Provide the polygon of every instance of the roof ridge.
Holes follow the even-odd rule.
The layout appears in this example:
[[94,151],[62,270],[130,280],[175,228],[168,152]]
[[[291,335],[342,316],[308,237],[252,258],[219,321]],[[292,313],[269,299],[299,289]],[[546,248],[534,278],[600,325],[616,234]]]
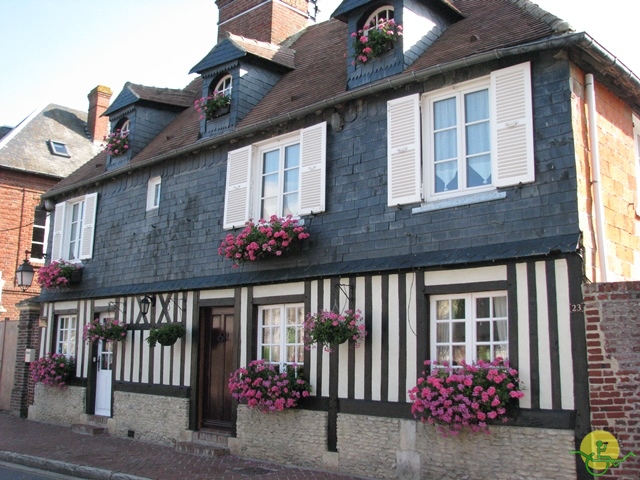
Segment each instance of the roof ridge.
[[558,17],[529,0],[507,0],[512,3],[537,19],[545,23],[557,34],[561,34],[571,32],[575,32],[575,28],[568,22]]

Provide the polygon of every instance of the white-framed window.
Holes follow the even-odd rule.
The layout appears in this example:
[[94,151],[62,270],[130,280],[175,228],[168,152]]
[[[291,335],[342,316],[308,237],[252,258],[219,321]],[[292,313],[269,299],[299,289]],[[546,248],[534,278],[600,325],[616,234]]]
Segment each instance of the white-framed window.
[[68,146],[64,143],[58,141],[50,140],[48,141],[52,154],[65,157],[70,157]]
[[76,346],[77,322],[77,317],[74,315],[62,315],[57,317],[57,324],[55,344],[55,353],[62,354],[66,356],[75,356]]
[[389,101],[387,106],[388,120],[388,205],[393,206],[422,202],[446,207],[466,197],[470,201],[481,201],[500,187],[535,181],[533,146],[533,124],[530,62],[517,65],[496,71],[485,77],[420,95],[416,94]]
[[326,121],[322,123],[263,142],[228,152],[225,204],[224,228],[228,229],[242,226],[250,219],[268,218],[272,215],[284,216],[288,214],[297,217],[325,211],[326,131]]
[[260,306],[258,310],[258,358],[279,366],[282,372],[285,365],[302,365],[304,361],[304,304],[283,304],[279,305]]
[[636,215],[640,216],[640,120],[637,116],[633,115],[634,137],[635,159],[635,166],[636,184],[635,207]]
[[49,224],[50,214],[43,208],[39,206],[35,208],[31,247],[30,254],[30,260],[40,262],[44,261],[45,255],[47,251],[47,242],[49,230]]
[[123,135],[129,132],[130,128],[130,121],[128,118],[124,118],[117,122],[115,129],[114,127],[114,131],[116,130],[120,130],[120,134]]
[[61,260],[74,261],[91,258],[93,251],[94,231],[97,206],[97,192],[57,204],[55,208],[53,226],[52,260]]
[[159,208],[161,188],[161,176],[156,176],[149,179],[148,183],[147,194],[146,209],[147,211]]
[[394,18],[394,7],[389,5],[385,5],[375,10],[367,19],[363,25],[373,26],[378,24],[382,20],[389,20]]
[[231,96],[232,88],[232,77],[230,74],[226,74],[217,82],[215,88],[212,90],[221,93],[228,96]]
[[462,362],[471,363],[480,360],[491,361],[497,357],[508,358],[508,324],[507,293],[502,291],[444,295],[435,295],[430,297],[431,334],[430,356],[432,360],[441,363],[446,362],[453,366],[459,366]]

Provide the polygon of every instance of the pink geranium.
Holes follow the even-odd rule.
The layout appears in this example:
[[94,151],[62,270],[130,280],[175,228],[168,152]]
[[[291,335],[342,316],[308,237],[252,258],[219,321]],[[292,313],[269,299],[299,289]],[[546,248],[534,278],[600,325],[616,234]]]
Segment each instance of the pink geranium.
[[364,325],[361,321],[361,311],[346,310],[342,315],[331,311],[322,311],[316,314],[308,314],[304,323],[304,338],[305,348],[309,349],[319,343],[323,345],[326,351],[331,352],[333,347],[350,340],[354,342],[356,347],[360,346],[360,341],[365,337],[367,333]]
[[462,362],[461,367],[455,368],[426,361],[425,365],[431,368],[429,373],[423,372],[423,377],[419,378],[416,386],[408,392],[412,403],[412,413],[426,423],[437,424],[439,431],[445,435],[456,435],[463,427],[475,432],[488,432],[487,420],[499,420],[506,421],[508,408],[512,406],[512,402],[525,396],[521,390],[517,370],[509,368],[508,362],[499,357],[492,362],[480,361],[472,366]]
[[67,357],[63,354],[50,354],[31,363],[29,368],[32,379],[36,383],[40,382],[47,386],[51,386],[63,389],[66,388],[66,382],[73,374],[75,370],[75,363],[73,357]]
[[48,265],[39,268],[37,275],[37,280],[41,288],[46,288],[51,289],[68,287],[71,283],[72,278],[75,274],[83,269],[83,265],[79,263],[72,263],[62,260],[60,261],[53,261]]

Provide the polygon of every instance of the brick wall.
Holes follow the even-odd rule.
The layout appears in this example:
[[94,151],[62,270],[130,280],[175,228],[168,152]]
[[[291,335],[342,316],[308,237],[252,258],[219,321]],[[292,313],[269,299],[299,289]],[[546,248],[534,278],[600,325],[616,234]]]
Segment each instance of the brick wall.
[[633,479],[640,479],[640,311],[640,282],[592,284],[583,286],[586,320],[592,430],[606,430],[615,436],[621,447],[621,457],[633,451],[638,457],[631,457],[614,470],[612,474],[600,478]]
[[40,201],[40,195],[53,186],[59,180],[3,169],[0,173],[0,226],[0,271],[2,271],[2,278],[5,282],[1,297],[2,305],[6,310],[1,316],[17,321],[19,313],[14,304],[25,299],[39,294],[40,289],[35,282],[27,292],[23,292],[14,285],[15,271],[25,258],[25,251],[30,250],[33,231],[34,212]]
[[[640,238],[636,233],[636,177],[632,114],[630,107],[596,80],[595,87],[602,196],[604,207],[606,245],[602,246],[607,252],[608,281],[640,280],[640,273],[635,265],[634,252],[640,251]],[[572,116],[576,157],[580,227],[584,234],[583,239],[587,277],[593,281],[601,280],[596,237],[592,186],[593,176],[589,140],[588,109],[586,103],[585,72],[572,65],[571,76],[572,102]]]
[[11,395],[11,412],[26,418],[29,406],[34,402],[34,386],[33,381],[30,376],[29,365],[24,361],[25,357],[25,349],[32,348],[39,352],[40,334],[39,324],[38,322],[40,314],[40,305],[33,300],[27,300],[19,303],[20,315],[18,326],[18,332],[15,361],[14,380]]

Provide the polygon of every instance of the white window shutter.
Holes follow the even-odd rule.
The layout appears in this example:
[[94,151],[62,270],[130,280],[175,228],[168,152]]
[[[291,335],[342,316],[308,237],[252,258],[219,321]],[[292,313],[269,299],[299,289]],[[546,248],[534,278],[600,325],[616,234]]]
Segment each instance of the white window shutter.
[[235,150],[228,152],[227,165],[227,171],[224,214],[223,229],[229,229],[242,226],[249,220],[249,201],[251,170],[251,145],[240,149]]
[[301,151],[300,168],[300,202],[299,215],[307,215],[325,211],[326,173],[326,147],[327,123],[323,122],[311,127],[301,130],[300,151]]
[[81,259],[88,259],[92,257],[93,249],[95,226],[97,207],[97,193],[93,193],[85,196],[84,216],[83,220],[82,233],[79,258]]
[[414,94],[387,102],[387,131],[388,175],[388,206],[394,206],[420,202],[422,198],[421,158],[420,133],[420,119],[419,94]]
[[56,204],[54,213],[53,234],[51,256],[51,260],[54,261],[60,260],[62,256],[62,251],[63,233],[66,204],[62,203]]
[[493,72],[491,76],[493,94],[493,107],[496,127],[493,132],[493,144],[495,148],[494,163],[494,176],[493,183],[499,187],[535,181],[535,173],[533,137],[533,121],[531,79],[530,63],[527,62]]

